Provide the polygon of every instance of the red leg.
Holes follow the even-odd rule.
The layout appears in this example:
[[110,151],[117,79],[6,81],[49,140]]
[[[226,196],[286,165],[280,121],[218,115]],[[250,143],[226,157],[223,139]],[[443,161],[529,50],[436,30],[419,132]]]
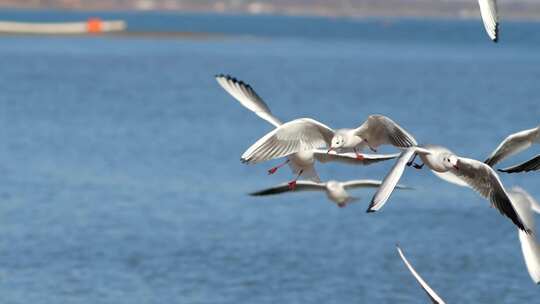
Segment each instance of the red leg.
[[287,164],[290,160],[289,159],[275,167],[272,168],[268,170],[268,174],[270,175],[273,174],[280,168]]
[[301,171],[299,172],[295,179],[288,183],[289,189],[289,190],[294,191],[296,188],[296,184],[298,179],[301,175],[303,172],[303,170],[299,170]]
[[364,156],[358,153],[357,149],[355,148],[353,148],[354,151],[356,155],[356,159],[362,161],[360,160],[364,160]]

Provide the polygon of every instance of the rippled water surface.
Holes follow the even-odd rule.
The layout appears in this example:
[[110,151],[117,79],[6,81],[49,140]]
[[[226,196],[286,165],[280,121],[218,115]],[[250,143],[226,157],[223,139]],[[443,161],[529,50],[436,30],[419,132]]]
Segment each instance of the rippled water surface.
[[[111,17],[125,17],[133,30],[194,30],[235,35],[214,39],[84,37],[0,37],[0,173],[0,293],[4,303],[420,303],[428,301],[395,253],[395,244],[399,242],[416,268],[449,303],[534,303],[540,291],[527,275],[514,226],[471,190],[444,183],[426,170],[408,170],[401,181],[417,190],[395,193],[381,213],[365,214],[372,190],[354,192],[363,200],[340,210],[319,193],[299,193],[269,198],[252,198],[245,194],[292,178],[287,168],[270,177],[265,171],[279,161],[253,166],[240,164],[239,155],[272,127],[239,105],[218,86],[212,75],[225,72],[250,82],[281,120],[312,116],[333,127],[356,126],[372,113],[388,114],[424,143],[443,144],[461,155],[483,160],[507,134],[539,124],[540,37],[535,23],[503,23],[501,44],[490,44],[479,21],[373,20],[366,21],[333,19],[117,13]],[[349,167],[337,164],[318,165],[322,179],[383,178],[392,162],[369,167]],[[539,174],[502,175],[506,186],[520,185],[540,199]],[[36,12],[1,12],[3,18],[36,20]],[[43,18],[61,17],[72,20],[87,15],[47,12]],[[525,159],[538,152],[539,146],[502,164],[509,165]]]

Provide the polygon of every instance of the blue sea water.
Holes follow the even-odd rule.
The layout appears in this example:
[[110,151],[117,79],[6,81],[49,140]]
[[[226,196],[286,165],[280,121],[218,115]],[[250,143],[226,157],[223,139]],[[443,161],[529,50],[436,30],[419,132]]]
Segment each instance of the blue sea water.
[[[0,292],[3,303],[423,303],[428,301],[398,257],[394,246],[398,242],[417,269],[448,303],[535,303],[540,291],[527,274],[514,226],[473,191],[443,182],[426,170],[407,170],[401,182],[416,189],[395,193],[381,213],[365,214],[373,190],[355,192],[362,200],[341,210],[327,201],[323,193],[299,193],[268,198],[247,197],[249,192],[289,180],[292,176],[286,168],[269,177],[265,171],[279,160],[249,167],[238,162],[243,151],[272,127],[242,107],[216,84],[213,75],[227,72],[250,83],[281,120],[312,116],[335,128],[356,126],[373,112],[390,116],[424,143],[443,144],[460,155],[483,160],[508,133],[539,125],[540,41],[536,23],[503,22],[500,44],[491,44],[478,21],[374,19],[364,20],[260,16],[256,17],[151,13],[117,13],[104,16],[126,18],[132,30],[214,32],[229,36],[213,39],[86,37],[0,37],[0,111]],[[383,178],[393,162],[368,167],[352,167],[336,164],[318,165],[322,179]],[[0,18],[16,20],[74,20],[88,17],[90,13],[3,11]],[[537,173],[501,176],[507,188],[518,184],[540,199]],[[501,164],[514,164],[539,152],[536,147]]]

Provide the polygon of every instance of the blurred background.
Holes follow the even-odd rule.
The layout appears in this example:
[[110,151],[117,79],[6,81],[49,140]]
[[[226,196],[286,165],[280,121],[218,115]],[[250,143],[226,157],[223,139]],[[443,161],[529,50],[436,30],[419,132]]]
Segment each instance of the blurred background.
[[[265,172],[281,160],[250,166],[239,163],[240,154],[272,127],[241,106],[216,83],[214,74],[226,73],[250,83],[280,120],[311,116],[335,128],[358,126],[371,114],[387,114],[423,143],[443,144],[461,156],[483,160],[508,134],[539,125],[540,41],[540,1],[498,1],[502,19],[499,44],[492,43],[484,32],[476,1],[382,0],[314,1],[201,1],[147,0],[129,1],[36,0],[32,1],[0,1],[0,59],[0,160],[0,292],[4,303],[422,303],[428,300],[397,256],[394,244],[399,243],[417,270],[450,303],[534,303],[540,290],[528,277],[514,226],[474,192],[441,181],[427,170],[407,170],[401,182],[416,190],[396,192],[380,213],[364,213],[374,190],[355,191],[363,200],[340,210],[321,193],[301,193],[265,198],[251,198],[247,193],[292,179],[287,167],[270,177]],[[322,180],[383,179],[393,161],[367,167],[334,164],[316,165]],[[540,199],[537,173],[501,176],[507,188],[518,185]],[[536,147],[504,162],[501,166],[513,165],[538,153],[540,147]],[[106,32],[108,21],[121,21],[123,26]],[[386,146],[381,152],[396,152]]]

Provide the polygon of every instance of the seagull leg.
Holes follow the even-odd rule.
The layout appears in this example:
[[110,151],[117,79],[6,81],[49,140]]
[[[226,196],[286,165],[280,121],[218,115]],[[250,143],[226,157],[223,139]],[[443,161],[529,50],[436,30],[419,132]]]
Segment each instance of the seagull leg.
[[268,175],[274,174],[277,170],[287,164],[290,160],[288,158],[286,161],[268,170]]
[[412,166],[417,156],[417,154],[415,153],[412,159],[408,162],[407,163],[406,165],[410,167],[411,166]]
[[372,152],[377,153],[377,149],[373,148],[369,143],[366,138],[365,140],[364,138],[364,140],[367,144],[371,151],[374,151]]
[[364,160],[364,156],[357,151],[357,148],[353,148],[354,151],[356,155],[356,159],[361,161]]
[[415,160],[417,156],[417,154],[414,154],[414,156],[406,165],[410,167],[411,166],[415,167],[414,168],[419,170],[423,168],[424,164],[423,162],[421,165],[416,163]]
[[301,175],[303,172],[303,170],[300,170],[298,174],[295,179],[294,179],[290,182],[288,183],[289,189],[289,190],[294,191],[296,188],[296,184],[298,179]]
[[414,168],[419,170],[422,169],[425,164],[423,163],[420,165],[416,163],[414,163],[413,166]]

